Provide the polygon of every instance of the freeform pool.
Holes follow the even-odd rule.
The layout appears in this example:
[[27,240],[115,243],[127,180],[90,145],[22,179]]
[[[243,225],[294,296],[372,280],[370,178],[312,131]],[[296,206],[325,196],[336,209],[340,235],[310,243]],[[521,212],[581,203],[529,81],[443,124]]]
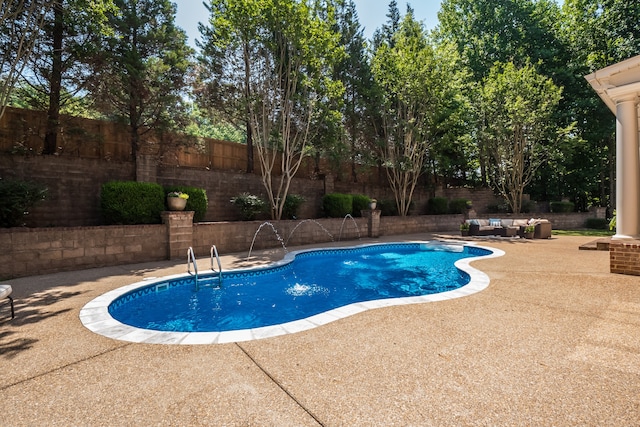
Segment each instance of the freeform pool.
[[280,262],[261,268],[223,272],[221,279],[208,280],[201,275],[198,287],[193,276],[186,274],[140,282],[114,290],[95,299],[84,307],[80,315],[83,324],[90,330],[115,339],[138,342],[196,344],[242,341],[285,334],[312,328],[368,309],[386,306],[442,300],[467,295],[485,289],[489,277],[467,265],[473,259],[503,255],[500,250],[455,244],[415,242],[411,243],[377,244],[352,247],[291,252]]

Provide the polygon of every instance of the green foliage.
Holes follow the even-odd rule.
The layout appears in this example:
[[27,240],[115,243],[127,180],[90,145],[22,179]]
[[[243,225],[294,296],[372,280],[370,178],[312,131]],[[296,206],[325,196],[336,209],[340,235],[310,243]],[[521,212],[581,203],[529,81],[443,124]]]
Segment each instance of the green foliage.
[[575,206],[573,202],[563,201],[557,201],[553,202],[550,202],[550,208],[551,212],[556,213],[569,213],[574,212]]
[[357,217],[361,217],[361,211],[370,209],[370,205],[371,199],[367,196],[359,194],[352,195],[352,216]]
[[42,184],[14,179],[0,179],[0,193],[3,197],[0,197],[0,227],[13,227],[22,225],[22,220],[34,204],[46,198],[47,189]]
[[324,213],[327,217],[340,218],[345,217],[347,214],[351,214],[353,210],[353,198],[351,194],[331,193],[323,196],[322,203]]
[[128,225],[137,224],[155,224],[161,222],[161,213],[165,208],[165,191],[161,185],[153,183],[126,181],[111,181],[102,185],[101,194],[101,209],[103,220],[106,224],[124,224]]
[[586,223],[586,228],[600,230],[608,230],[609,228],[609,221],[605,218],[587,218]]
[[267,203],[263,199],[258,196],[244,192],[234,197],[230,200],[240,211],[242,220],[246,221],[250,221],[255,219],[257,215],[264,213],[267,207]]
[[305,198],[303,196],[294,194],[288,194],[285,201],[283,208],[283,213],[282,215],[283,219],[297,219],[299,207],[305,202]]
[[194,215],[193,222],[199,222],[203,220],[208,207],[208,198],[205,189],[187,186],[165,186],[164,189],[165,193],[176,192],[181,192],[189,195],[185,209],[187,211],[194,211]]
[[102,111],[129,125],[132,149],[131,153],[134,160],[140,147],[140,136],[149,130],[175,129],[183,121],[184,107],[183,103],[190,64],[189,60],[194,50],[188,46],[186,33],[175,25],[176,5],[168,0],[114,0],[119,13],[109,15],[108,25],[112,33],[101,45],[100,60],[93,64],[92,97]]
[[423,25],[414,19],[412,13],[407,13],[396,31],[387,39],[381,38],[371,60],[371,67],[376,85],[380,90],[381,103],[378,107],[381,121],[380,130],[382,145],[380,150],[391,187],[395,194],[400,215],[405,215],[409,213],[413,190],[424,171],[430,154],[435,134],[439,134],[442,117],[439,112],[447,109],[450,102],[455,98],[453,82],[451,76],[455,74],[455,67],[450,55],[441,55],[445,50],[439,50],[428,36]]
[[397,205],[395,200],[387,199],[377,200],[377,207],[381,212],[381,216],[398,216],[398,212]]
[[613,215],[610,221],[609,222],[609,230],[611,231],[617,228],[617,213],[615,209],[613,212]]
[[511,62],[493,66],[483,84],[481,99],[481,106],[486,122],[483,133],[485,148],[491,157],[493,169],[491,183],[494,189],[505,198],[514,213],[520,213],[523,193],[526,186],[531,182],[538,168],[546,162],[557,143],[568,130],[557,125],[554,118],[561,96],[562,89],[554,84],[552,80],[539,73],[533,65],[529,64],[519,67]]
[[454,199],[449,202],[449,213],[454,214],[459,214],[466,213],[466,212],[471,201],[467,199]]
[[530,200],[523,200],[522,203],[520,211],[522,213],[528,213],[535,212],[537,205],[538,204],[534,201]]
[[449,213],[448,203],[448,199],[443,197],[434,197],[427,200],[427,213],[433,215],[440,215]]

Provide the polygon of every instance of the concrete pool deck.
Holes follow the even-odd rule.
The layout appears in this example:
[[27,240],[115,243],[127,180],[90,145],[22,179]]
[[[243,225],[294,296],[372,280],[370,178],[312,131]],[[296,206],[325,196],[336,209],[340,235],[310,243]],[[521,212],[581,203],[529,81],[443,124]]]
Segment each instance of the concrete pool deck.
[[[587,237],[554,236],[549,240],[469,238],[482,245],[505,250],[505,256],[470,263],[491,277],[490,287],[479,293],[452,300],[371,310],[299,333],[240,343],[186,346],[129,343],[110,339],[89,331],[79,322],[79,312],[85,304],[106,291],[150,277],[185,272],[187,260],[119,266],[21,278],[5,282],[13,287],[17,317],[11,321],[8,302],[0,301],[0,397],[3,403],[3,425],[111,425],[341,426],[582,425],[637,425],[640,418],[640,277],[609,274],[609,254],[602,251],[579,251],[579,246],[594,239]],[[426,233],[339,243],[345,245],[384,241],[426,240],[458,236]],[[223,268],[245,267],[249,263],[244,254],[222,255]],[[255,252],[255,262],[282,258],[283,250]]]

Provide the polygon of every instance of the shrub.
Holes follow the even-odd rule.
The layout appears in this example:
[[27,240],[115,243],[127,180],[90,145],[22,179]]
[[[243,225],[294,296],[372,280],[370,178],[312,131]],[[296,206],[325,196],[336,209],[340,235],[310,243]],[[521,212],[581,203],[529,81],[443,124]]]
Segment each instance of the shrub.
[[467,209],[471,205],[471,201],[467,199],[454,199],[449,202],[448,212],[452,214],[461,214],[466,213]]
[[286,197],[282,213],[282,219],[297,219],[298,215],[298,211],[302,203],[303,203],[307,200],[303,196],[295,194],[288,194]]
[[382,216],[398,216],[398,212],[397,205],[395,200],[387,199],[382,200],[378,200],[377,206],[380,211]]
[[368,210],[370,207],[370,203],[372,199],[367,196],[358,194],[352,196],[352,215],[355,217],[361,217],[361,210]]
[[501,202],[503,203],[495,204],[489,204],[487,207],[487,213],[510,213],[511,211],[510,207],[509,206],[506,202]]
[[0,227],[13,227],[22,225],[23,216],[27,215],[32,206],[39,201],[46,198],[47,188],[38,183],[13,179],[0,179],[0,193],[3,197],[0,197]]
[[101,192],[101,208],[103,219],[106,224],[152,224],[161,222],[161,217],[160,213],[165,209],[165,192],[161,185],[153,183],[126,181],[112,181],[107,183],[103,184]]
[[254,220],[257,215],[264,212],[268,204],[263,199],[258,196],[243,192],[230,200],[240,211],[242,219],[246,221]]
[[193,222],[199,222],[203,220],[208,207],[208,200],[206,190],[201,188],[186,186],[165,186],[164,189],[165,193],[176,192],[185,193],[189,195],[185,209],[187,211],[194,211],[194,215]]
[[351,214],[353,210],[353,195],[336,193],[325,194],[322,199],[324,214],[329,217],[340,218],[344,217],[348,214]]
[[427,207],[427,213],[433,215],[440,215],[448,213],[448,199],[443,197],[434,197],[429,199],[428,198]]
[[550,202],[550,208],[551,212],[556,213],[569,213],[574,211],[574,203],[572,202],[558,201],[554,202]]
[[521,206],[520,212],[523,213],[528,213],[535,212],[537,209],[537,204],[535,201],[529,200],[523,200]]
[[586,228],[592,229],[603,230],[608,230],[609,228],[609,222],[607,219],[603,218],[587,218],[586,223]]

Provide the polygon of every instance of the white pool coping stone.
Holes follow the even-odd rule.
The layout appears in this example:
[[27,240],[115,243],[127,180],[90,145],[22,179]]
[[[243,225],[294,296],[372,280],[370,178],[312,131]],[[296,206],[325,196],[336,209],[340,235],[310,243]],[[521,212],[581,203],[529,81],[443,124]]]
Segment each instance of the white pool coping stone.
[[[487,288],[490,280],[486,274],[470,265],[472,261],[503,256],[505,252],[498,249],[476,245],[469,242],[441,241],[414,241],[412,242],[390,242],[359,245],[346,248],[318,248],[289,252],[282,260],[269,264],[270,267],[281,265],[291,262],[297,254],[322,250],[353,249],[362,247],[409,243],[449,245],[450,246],[470,246],[491,251],[489,255],[469,257],[456,261],[455,266],[470,276],[469,283],[454,290],[429,295],[384,299],[353,303],[302,319],[281,324],[249,329],[218,332],[178,332],[158,331],[134,327],[122,323],[113,318],[108,311],[109,305],[119,297],[135,289],[172,279],[185,277],[187,273],[143,280],[108,292],[92,300],[81,309],[79,316],[82,323],[87,329],[109,338],[135,343],[192,345],[201,344],[218,344],[248,341],[279,336],[308,330],[369,310],[392,306],[442,301],[471,295]],[[267,264],[253,268],[258,269],[265,268]]]

